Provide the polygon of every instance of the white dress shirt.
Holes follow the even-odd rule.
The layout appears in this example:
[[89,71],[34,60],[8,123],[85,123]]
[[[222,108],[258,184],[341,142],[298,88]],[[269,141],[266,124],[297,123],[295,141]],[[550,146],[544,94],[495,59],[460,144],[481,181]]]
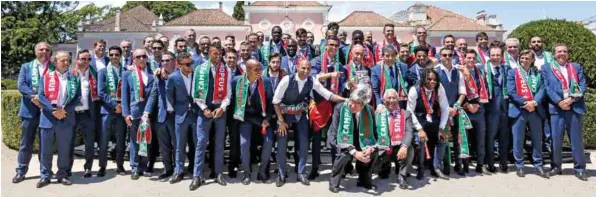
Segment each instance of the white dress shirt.
[[141,87],[142,89],[144,86],[147,86],[148,80],[148,75],[147,68],[148,70],[147,66],[146,66],[141,73],[143,82],[143,86],[144,85],[143,87]]
[[99,57],[95,56],[95,62],[96,70],[100,70],[106,67],[107,66],[103,63],[102,59],[103,61],[103,57]]
[[[459,92],[459,94],[466,94],[466,90],[464,78],[463,73],[462,73],[458,70],[457,69],[457,65],[453,66],[452,66],[451,70],[448,70],[444,65],[440,64],[435,67],[440,67],[446,74],[448,81],[451,82],[451,78],[452,72],[459,72],[458,76],[459,76],[458,86]],[[438,79],[438,76],[437,77]]]
[[[227,85],[227,91],[224,99],[221,103],[220,108],[221,108],[225,111],[230,102],[230,97],[232,93],[231,91],[232,91],[231,83],[233,75],[231,72],[231,70],[229,68],[225,67],[225,68],[228,73]],[[212,66],[210,70],[211,70],[211,74],[214,80],[215,80],[216,76],[216,71],[215,66]],[[206,103],[198,103],[199,107],[203,110],[205,110],[207,107]],[[187,87],[187,91],[190,91],[190,82],[189,80],[189,84]],[[186,86],[186,82],[185,80],[185,84]]]
[[[560,70],[565,79],[567,83],[568,87],[570,87],[570,83],[569,79],[568,72],[566,65],[561,65],[560,68],[561,68]],[[569,91],[565,92],[562,93],[564,93],[563,97],[565,98],[569,96]]]
[[[280,104],[282,100],[286,93],[289,84],[289,80],[290,76],[284,76],[277,87],[275,91],[275,92],[272,104]],[[327,100],[329,100],[333,95],[333,93],[326,89],[319,81],[314,79],[312,76],[307,76],[312,79],[313,85],[313,87],[310,93],[310,96],[313,97],[313,93],[312,92],[313,90],[320,94],[321,96]],[[304,80],[301,80],[296,74],[295,80],[298,84],[298,88],[299,92],[301,92],[308,78]]]
[[39,72],[38,76],[43,76],[46,66],[44,66],[44,63],[39,62],[41,63],[37,64],[38,74]]
[[[509,65],[512,69],[514,68],[518,68],[519,66],[518,61],[511,55],[507,56],[509,57],[508,62],[506,59],[506,63],[507,62],[511,65]],[[507,51],[506,53],[508,53]],[[505,57],[507,57],[506,55]]]
[[[439,104],[441,112],[439,127],[440,129],[444,129],[447,123],[449,115],[449,105],[444,88],[441,84],[439,84],[438,95],[437,99],[438,99]],[[413,87],[415,88],[410,88],[408,95],[407,107],[406,110],[413,114],[412,119],[413,124],[415,129],[418,130],[422,129],[422,126],[417,119],[415,111],[417,103],[418,95],[418,87]],[[432,93],[432,90],[428,90],[424,87],[425,93],[427,96],[431,97]]]
[[[58,72],[57,73],[59,79],[59,83],[60,87],[59,86],[58,98],[57,107],[64,107],[66,103],[65,102],[67,95],[67,87],[68,79],[67,81],[68,71],[67,71],[63,73],[62,74]],[[47,85],[49,84],[44,84]]]
[[541,52],[543,53],[539,56],[535,53],[534,52],[535,56],[534,66],[540,71],[542,66],[545,64],[545,56],[546,56],[544,52]]
[[81,70],[77,70],[78,74],[78,78],[80,81],[81,92],[80,103],[75,107],[75,111],[89,110],[89,94],[91,90],[90,87],[89,69],[88,69],[84,72],[79,71]]

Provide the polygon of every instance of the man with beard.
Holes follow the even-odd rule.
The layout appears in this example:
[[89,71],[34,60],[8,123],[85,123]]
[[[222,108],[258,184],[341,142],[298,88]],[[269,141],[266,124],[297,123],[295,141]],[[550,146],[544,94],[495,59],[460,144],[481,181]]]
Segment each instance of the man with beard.
[[489,43],[488,36],[485,32],[480,32],[476,34],[475,39],[477,43],[476,52],[477,50],[477,62],[482,64],[486,64],[490,57]]
[[[143,41],[143,46],[146,51],[147,51],[147,55],[150,57],[154,55],[151,53],[151,49],[152,45],[155,40],[153,37],[149,36],[147,36]],[[105,42],[104,40],[104,44],[105,46]]]
[[312,46],[314,43],[315,38],[313,33],[309,31],[307,33],[307,40],[308,44]]
[[374,43],[372,31],[366,31],[364,36],[364,44],[367,45],[372,48],[375,49],[375,43]]
[[[204,36],[199,40],[199,45],[200,55],[196,59],[195,66],[201,65],[209,60],[209,49],[212,45],[209,38],[210,37]],[[195,61],[195,58],[193,58],[193,61]]]
[[460,38],[456,40],[455,45],[455,53],[456,57],[460,60],[459,63],[459,65],[464,65],[465,63],[465,61],[464,61],[467,50],[467,42],[464,38]]
[[[278,175],[275,186],[280,187],[284,185],[286,181],[285,175],[286,161],[287,131],[291,125],[296,126],[295,132],[297,143],[299,160],[298,164],[298,173],[297,180],[304,185],[311,185],[305,174],[306,163],[308,156],[308,147],[309,125],[307,117],[308,102],[313,96],[313,91],[319,94],[323,98],[335,102],[340,102],[346,99],[327,90],[316,78],[310,75],[311,66],[309,60],[300,60],[298,72],[296,74],[285,76],[280,82],[274,94],[273,102],[276,113],[277,121],[279,128],[277,134],[277,155]],[[337,39],[333,39],[332,44],[338,45]]]
[[[298,47],[297,51],[298,55],[302,58],[306,58],[310,61],[311,60],[315,57],[314,52],[315,54],[315,51],[312,45],[309,41],[310,38],[307,36],[309,35],[305,29],[303,28],[299,28],[296,32],[296,39],[298,43]],[[314,42],[314,37],[313,40]]]
[[[334,193],[338,193],[340,190],[339,186],[347,165],[353,158],[357,160],[356,165],[357,165],[358,175],[357,187],[363,187],[368,190],[376,190],[377,188],[372,181],[373,168],[378,160],[380,150],[377,147],[380,142],[386,143],[388,140],[388,132],[383,133],[377,132],[375,137],[373,116],[374,110],[368,103],[373,95],[369,84],[358,84],[356,90],[350,94],[349,100],[339,103],[334,107],[331,125],[328,134],[328,143],[332,149],[336,149],[337,155],[337,159],[333,165],[331,177],[329,181],[329,190]],[[384,146],[383,149],[389,148]]]
[[[462,64],[463,66],[463,64],[459,62],[464,60],[462,59],[460,59],[460,57],[457,51],[456,49],[455,51],[455,39],[453,35],[447,34],[449,35],[444,36],[443,39],[443,47],[451,49],[453,52],[453,64],[456,65]],[[439,54],[435,54],[435,59],[440,59],[440,55]],[[464,54],[465,56],[465,51]]]
[[269,181],[269,174],[266,170],[268,166],[272,148],[273,140],[273,130],[270,124],[273,112],[273,106],[271,102],[273,95],[272,86],[268,78],[260,75],[260,64],[255,60],[248,60],[246,67],[246,75],[237,76],[232,83],[232,104],[234,107],[233,117],[239,126],[241,154],[242,158],[242,162],[244,169],[244,175],[242,182],[245,186],[251,183],[251,172],[252,172],[250,159],[251,157],[251,140],[254,129],[262,135],[263,141],[260,157],[261,161],[259,167],[257,179],[264,183]]
[[[228,52],[232,50],[237,51],[234,48],[235,45],[234,45],[233,41],[232,41],[228,39],[227,39],[225,40],[224,41],[224,46],[223,50],[224,56],[224,61],[225,59],[225,58]],[[238,55],[237,53],[236,55]]]
[[370,68],[375,65],[375,61],[373,52],[372,48],[371,48],[363,44],[364,39],[363,32],[360,30],[355,30],[352,34],[352,44],[346,45],[345,43],[343,47],[340,47],[340,50],[339,55],[341,64],[346,65],[350,63],[351,61],[351,54],[352,46],[357,45],[362,45],[364,49],[363,58],[362,56],[361,62],[365,67]]
[[421,76],[422,70],[426,69],[427,68],[434,68],[434,64],[433,63],[430,59],[428,55],[428,48],[424,46],[417,46],[414,50],[414,55],[416,59],[416,60],[413,66],[409,69],[408,74],[408,83],[412,85],[414,85],[419,84],[422,79]]
[[153,54],[153,56],[149,58],[149,63],[151,67],[152,70],[157,70],[155,69],[160,68],[161,63],[161,59],[162,55],[165,50],[164,45],[160,40],[157,40],[153,42],[151,50]]
[[409,49],[409,44],[405,43],[400,43],[398,51],[398,60],[399,62],[407,65],[409,69],[410,68],[411,68],[414,63],[415,63],[416,59],[415,55],[411,55],[411,53]]
[[[415,47],[418,46],[426,46],[429,50],[429,57],[434,58],[435,58],[436,52],[436,48],[432,46],[426,41],[427,37],[427,31],[425,27],[420,26],[416,28],[414,34],[415,32],[416,39],[408,44],[410,44],[410,51],[413,52]],[[451,50],[453,49],[451,48],[450,48]]]
[[170,50],[169,46],[170,48],[169,38],[166,36],[160,36],[158,40],[162,42],[164,45],[164,51],[170,51]]
[[[541,37],[537,36],[533,36],[530,40],[529,44],[529,48],[533,51],[535,59],[534,66],[540,71],[542,66],[552,63],[553,59],[553,56],[551,52],[545,51],[543,49],[543,41]],[[550,122],[550,115],[544,118],[543,126],[544,130],[543,149],[550,154],[552,154],[551,141],[552,143]],[[548,99],[544,99],[544,103],[539,103],[546,109],[548,109]]]
[[[375,59],[377,64],[383,60],[384,53],[383,50],[386,46],[392,46],[394,49],[394,51],[397,51],[397,48],[399,45],[395,36],[395,28],[393,24],[385,24],[383,28],[384,40],[381,42],[377,42],[375,45],[375,49],[374,53],[376,57]],[[395,59],[395,56],[390,58]]]
[[211,45],[217,45],[221,46],[221,40],[220,38],[216,36],[217,37],[213,37],[211,41]]
[[287,55],[282,57],[281,62],[281,68],[285,70],[288,75],[293,74],[297,72],[298,62],[298,61],[302,59],[307,59],[308,61],[308,58],[304,58],[301,56],[299,56],[295,53],[297,53],[297,42],[293,39],[289,39],[287,43]]
[[[251,47],[248,41],[242,41],[240,45],[239,57],[238,58],[237,65],[241,67],[240,68],[244,70],[246,62],[250,59],[255,59],[251,55]],[[255,60],[259,61],[258,60],[258,59]]]
[[504,60],[505,64],[510,66],[512,69],[520,67],[519,66],[519,50],[520,52],[519,45],[519,40],[516,38],[509,38],[505,41],[506,45],[506,51],[504,54]]
[[283,56],[287,55],[287,53],[283,46],[285,44],[284,43],[281,39],[282,33],[282,29],[278,26],[274,26],[271,31],[272,41],[271,39],[268,43],[264,43],[264,45],[260,47],[261,59],[260,59],[262,69],[267,68],[270,54],[275,53],[279,53]]
[[187,52],[187,48],[186,41],[182,38],[177,38],[174,43],[174,53],[175,55],[179,54],[183,52]]
[[229,41],[232,45],[232,48],[235,48],[236,44],[235,36],[231,35],[227,35],[225,38],[225,41]]

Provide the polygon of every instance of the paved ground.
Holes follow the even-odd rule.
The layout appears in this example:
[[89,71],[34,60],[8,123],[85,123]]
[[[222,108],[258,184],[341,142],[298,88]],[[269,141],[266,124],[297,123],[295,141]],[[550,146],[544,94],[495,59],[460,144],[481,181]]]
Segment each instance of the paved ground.
[[[400,190],[394,182],[395,178],[392,174],[389,180],[374,180],[379,187],[378,193],[367,193],[362,189],[355,187],[355,177],[350,177],[342,183],[342,187],[348,187],[338,194],[330,193],[327,189],[330,170],[328,165],[324,167],[323,175],[308,187],[295,182],[295,176],[291,175],[287,184],[282,188],[275,187],[274,183],[268,184],[253,183],[249,186],[242,185],[239,179],[227,179],[232,183],[225,187],[220,186],[211,180],[204,186],[192,192],[187,189],[191,181],[186,179],[180,183],[173,185],[166,182],[156,181],[143,177],[137,181],[130,180],[129,176],[116,176],[115,171],[115,163],[109,162],[107,177],[101,178],[94,177],[87,179],[80,178],[82,173],[83,160],[79,159],[75,160],[75,172],[72,179],[74,184],[70,186],[64,186],[53,180],[53,184],[37,190],[35,186],[39,178],[39,163],[34,155],[27,179],[19,184],[12,184],[11,180],[14,175],[17,152],[2,145],[1,158],[2,167],[1,192],[1,197],[36,197],[69,197],[73,196],[90,197],[101,196],[118,197],[181,196],[232,196],[255,197],[300,196],[371,196],[375,195],[388,196],[404,195],[409,196],[452,196],[457,197],[476,196],[522,196],[526,197],[537,196],[543,197],[548,196],[564,197],[568,196],[581,197],[596,197],[596,164],[588,164],[590,178],[588,182],[579,181],[572,175],[571,164],[566,164],[563,176],[552,177],[549,181],[529,173],[525,178],[518,178],[513,172],[488,176],[477,176],[473,173],[470,177],[461,177],[452,174],[450,181],[428,179],[419,181],[414,178],[408,178],[409,183],[414,187],[409,190]],[[592,161],[596,161],[596,151],[592,151]],[[93,166],[97,171],[97,162]],[[161,168],[161,164],[155,166]],[[129,169],[127,162],[125,166]]]

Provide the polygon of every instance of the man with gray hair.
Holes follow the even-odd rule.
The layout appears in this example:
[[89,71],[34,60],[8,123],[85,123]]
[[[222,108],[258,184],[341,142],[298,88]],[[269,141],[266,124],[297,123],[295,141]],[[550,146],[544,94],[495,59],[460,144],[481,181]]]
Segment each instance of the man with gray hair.
[[510,66],[512,69],[515,68],[519,67],[519,40],[516,38],[509,38],[505,41],[506,47],[506,51],[504,54],[504,60],[505,64]]
[[385,90],[392,89],[396,89],[398,92],[398,98],[401,109],[406,107],[408,85],[406,81],[408,69],[406,64],[399,62],[395,59],[397,52],[395,47],[391,45],[387,45],[382,49],[382,53],[383,61],[373,67],[372,70],[371,81],[374,95],[376,100],[377,106],[377,111],[383,107],[383,99],[382,95],[384,94]]
[[27,173],[33,150],[33,145],[35,137],[38,133],[38,128],[40,117],[40,109],[42,106],[38,99],[38,90],[40,86],[40,79],[46,72],[50,72],[54,70],[54,65],[50,61],[50,57],[52,53],[52,47],[46,42],[41,42],[36,44],[34,48],[36,57],[37,58],[29,62],[22,64],[20,70],[18,78],[18,89],[22,96],[20,105],[19,116],[22,122],[21,129],[21,137],[17,162],[16,174],[12,181],[14,183],[18,183],[24,180]]
[[125,39],[121,41],[120,46],[122,50],[122,54],[121,63],[120,65],[125,66],[131,65],[132,61],[132,41]]

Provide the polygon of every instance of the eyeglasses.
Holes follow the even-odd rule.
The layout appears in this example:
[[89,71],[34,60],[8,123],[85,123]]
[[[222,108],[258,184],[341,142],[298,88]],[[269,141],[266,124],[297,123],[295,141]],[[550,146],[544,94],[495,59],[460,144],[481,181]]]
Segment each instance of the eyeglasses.
[[162,47],[154,47],[151,49],[156,50],[161,50],[164,48]]
[[135,59],[146,59],[149,57],[146,55],[138,55],[140,56],[135,56]]
[[118,57],[121,55],[119,54],[109,54],[109,57]]
[[442,57],[453,57],[453,54],[441,54]]
[[161,62],[163,62],[168,63],[172,61],[171,59],[162,59]]

